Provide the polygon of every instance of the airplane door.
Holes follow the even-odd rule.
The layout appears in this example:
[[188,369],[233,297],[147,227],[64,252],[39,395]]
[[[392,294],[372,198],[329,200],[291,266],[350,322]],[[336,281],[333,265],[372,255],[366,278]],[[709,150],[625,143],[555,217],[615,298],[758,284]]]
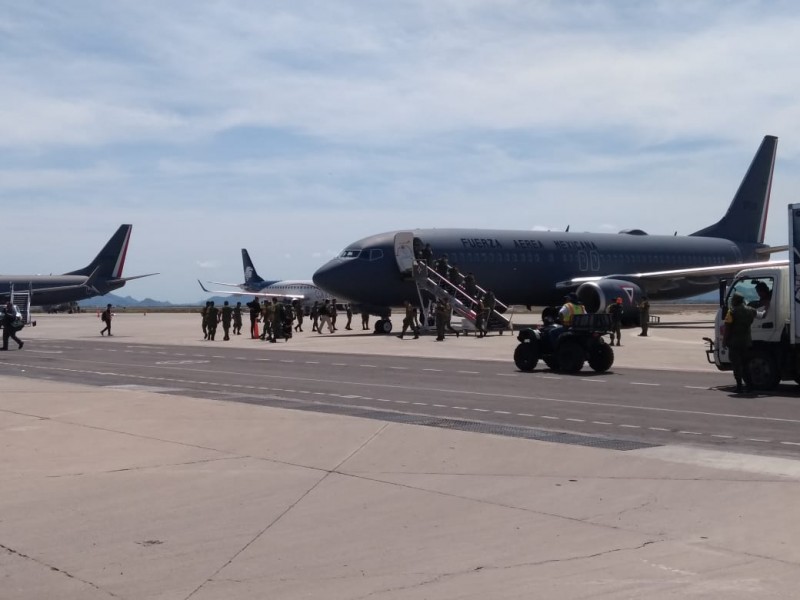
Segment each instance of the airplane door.
[[413,241],[414,237],[412,232],[400,232],[395,235],[394,241],[395,255],[398,267],[401,273],[405,275],[411,275],[413,270],[414,260]]

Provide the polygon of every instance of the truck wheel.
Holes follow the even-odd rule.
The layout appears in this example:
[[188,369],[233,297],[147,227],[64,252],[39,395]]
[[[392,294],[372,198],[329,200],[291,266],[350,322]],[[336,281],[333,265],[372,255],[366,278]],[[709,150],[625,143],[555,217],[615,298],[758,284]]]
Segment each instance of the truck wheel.
[[767,390],[771,390],[776,388],[780,382],[780,376],[775,359],[769,352],[757,349],[753,351],[747,365],[752,383],[756,389]]
[[561,341],[557,349],[556,355],[561,371],[569,373],[577,373],[582,369],[584,362],[584,351],[578,342],[566,339]]
[[613,365],[614,359],[614,354],[612,349],[607,343],[597,342],[589,346],[588,353],[588,361],[591,368],[596,372],[605,372]]
[[516,348],[514,354],[514,362],[518,369],[525,372],[529,372],[534,370],[538,362],[538,351],[535,343],[530,342],[526,343],[520,343]]
[[542,359],[549,369],[553,371],[559,371],[559,364],[555,356],[549,356]]

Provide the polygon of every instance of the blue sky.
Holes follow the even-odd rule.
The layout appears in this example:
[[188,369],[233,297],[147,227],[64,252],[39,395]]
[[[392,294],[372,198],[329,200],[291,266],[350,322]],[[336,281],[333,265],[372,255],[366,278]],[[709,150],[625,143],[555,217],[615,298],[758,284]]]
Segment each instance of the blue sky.
[[241,281],[240,247],[248,248],[262,277],[310,278],[316,268],[353,241],[380,231],[418,227],[480,227],[610,232],[637,227],[652,233],[690,233],[720,218],[765,133],[780,137],[766,241],[786,243],[786,204],[799,201],[800,91],[800,5],[789,2],[451,0],[382,2],[358,1],[18,1],[0,0],[0,199],[3,205],[4,273],[65,272],[86,265],[121,222],[134,224],[125,275],[158,271],[162,275],[128,284],[123,294],[182,302],[204,297],[195,280]]

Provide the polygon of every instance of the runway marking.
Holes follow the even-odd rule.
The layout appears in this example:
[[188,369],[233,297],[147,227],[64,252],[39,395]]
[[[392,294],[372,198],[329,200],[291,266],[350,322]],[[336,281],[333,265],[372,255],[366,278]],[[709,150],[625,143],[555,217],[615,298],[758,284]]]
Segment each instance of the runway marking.
[[734,436],[718,434],[711,434],[711,437],[717,438],[728,439],[735,439],[735,437]]
[[482,412],[486,413],[491,412],[487,409],[474,408],[471,410],[478,412]]
[[392,401],[387,399],[377,398],[376,401],[381,402],[392,402]]
[[409,368],[405,367],[390,366],[389,368],[391,369],[398,370],[406,370]]
[[689,435],[704,435],[704,434],[699,432],[687,431],[680,430],[676,433],[680,434]]
[[441,408],[447,408],[447,406],[446,405],[436,404],[431,405],[434,407]]
[[640,428],[642,427],[638,425],[624,424],[620,424],[619,427],[626,428]]
[[469,410],[469,408],[468,407],[454,406],[450,408],[452,408],[458,410]]
[[592,421],[593,424],[602,425],[612,425],[612,423],[608,422]]
[[540,375],[539,377],[543,379],[561,380],[562,378],[563,377],[553,376]]
[[542,415],[544,416],[541,416],[542,419],[555,420],[559,420],[559,417]]
[[472,371],[460,370],[455,372],[462,374],[479,374],[479,372],[477,371]]
[[394,400],[395,403],[404,404],[409,404],[409,402],[408,401],[398,400]]
[[319,364],[319,361],[305,361],[305,364]]
[[495,414],[501,414],[510,415],[511,413],[507,411],[495,410],[492,412]]
[[637,382],[629,382],[631,386],[632,385],[652,386],[659,386],[662,385],[657,383]]
[[517,377],[520,375],[517,373],[497,373],[494,375],[499,376]]
[[774,440],[767,439],[755,438],[746,438],[746,441],[758,442],[765,443],[770,443]]
[[580,422],[582,423],[586,421],[584,419],[572,418],[567,418],[564,420],[574,422]]
[[707,386],[691,386],[687,385],[682,387],[689,389],[707,390],[712,389]]
[[415,402],[412,404],[416,405],[421,406],[427,406],[427,403],[419,402]]
[[534,417],[534,415],[533,414],[523,413],[517,413],[517,416],[526,417]]
[[785,445],[800,446],[800,443],[796,442],[784,441],[782,441],[779,443]]
[[376,365],[366,364],[360,364],[359,367],[372,368],[377,368],[377,366]]
[[333,367],[334,366],[347,366],[347,364],[345,363],[331,363]]
[[293,363],[296,361],[289,359],[281,359],[280,362],[283,363]]
[[424,371],[439,372],[443,371],[440,369],[426,368],[421,369]]
[[648,427],[649,430],[655,431],[670,432],[671,430],[666,428],[654,427]]

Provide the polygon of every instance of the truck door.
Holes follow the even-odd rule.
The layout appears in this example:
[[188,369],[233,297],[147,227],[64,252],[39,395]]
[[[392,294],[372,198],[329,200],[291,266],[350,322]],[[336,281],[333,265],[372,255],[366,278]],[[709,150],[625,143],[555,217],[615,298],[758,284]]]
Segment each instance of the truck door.
[[414,252],[413,248],[414,236],[412,232],[399,232],[395,235],[394,242],[395,256],[398,267],[401,273],[405,276],[412,276],[414,261]]

